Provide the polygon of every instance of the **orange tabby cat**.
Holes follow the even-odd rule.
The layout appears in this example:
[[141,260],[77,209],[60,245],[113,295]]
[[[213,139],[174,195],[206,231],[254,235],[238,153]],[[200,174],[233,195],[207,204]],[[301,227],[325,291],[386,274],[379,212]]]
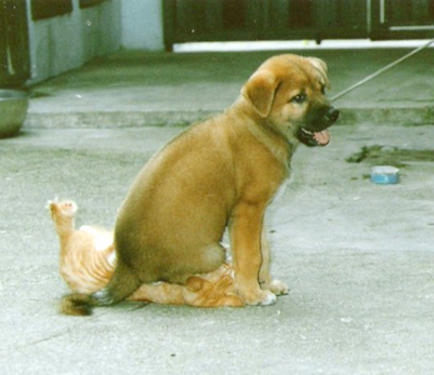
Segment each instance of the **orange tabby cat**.
[[[48,201],[48,207],[58,235],[60,247],[59,268],[62,277],[73,292],[90,294],[104,287],[109,280],[116,264],[116,254],[113,244],[113,233],[100,227],[82,226],[79,230],[75,229],[74,218],[78,208],[73,201],[55,201]],[[230,306],[243,306],[241,299],[234,294],[232,269],[228,264],[224,264],[215,271],[206,274],[189,277],[185,285],[180,285],[163,282],[144,284],[130,296],[128,300],[168,304],[184,304],[201,307]],[[67,310],[69,306],[61,305],[61,311]]]
[[86,226],[82,226],[79,230],[75,230],[74,218],[78,208],[76,204],[72,201],[66,201],[58,202],[57,200],[48,202],[48,207],[58,235],[60,248],[59,265],[59,270],[62,277],[71,290],[88,294],[95,292],[105,286],[111,276],[116,260],[116,255],[112,244],[113,234],[101,228]]

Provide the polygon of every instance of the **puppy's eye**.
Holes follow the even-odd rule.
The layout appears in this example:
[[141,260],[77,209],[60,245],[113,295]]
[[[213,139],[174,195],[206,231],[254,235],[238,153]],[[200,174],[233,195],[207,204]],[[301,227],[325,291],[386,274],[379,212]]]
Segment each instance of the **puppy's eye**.
[[325,85],[321,85],[321,93],[324,94],[325,94],[326,90],[326,86]]
[[306,95],[302,93],[300,94],[299,94],[290,99],[290,102],[293,103],[302,104],[306,99]]

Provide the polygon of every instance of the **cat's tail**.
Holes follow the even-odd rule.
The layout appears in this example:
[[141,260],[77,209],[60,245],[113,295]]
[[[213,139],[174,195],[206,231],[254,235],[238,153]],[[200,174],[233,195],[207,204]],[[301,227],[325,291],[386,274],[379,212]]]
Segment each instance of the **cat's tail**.
[[91,315],[93,307],[98,306],[107,306],[115,304],[125,299],[137,289],[141,283],[139,279],[129,267],[118,261],[112,277],[106,287],[90,295],[79,293],[73,293],[62,297],[60,304],[59,311],[60,312],[67,315],[84,316]]

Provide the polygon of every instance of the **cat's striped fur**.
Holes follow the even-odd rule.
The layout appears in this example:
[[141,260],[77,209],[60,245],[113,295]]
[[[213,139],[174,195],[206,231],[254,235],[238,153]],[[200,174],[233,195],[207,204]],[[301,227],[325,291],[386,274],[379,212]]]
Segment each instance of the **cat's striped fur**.
[[82,226],[79,230],[75,230],[74,219],[78,206],[72,201],[50,201],[48,205],[55,228],[58,235],[60,248],[59,261],[59,272],[66,283],[72,291],[80,293],[90,294],[100,289],[106,285],[113,271],[116,260],[116,254],[113,245],[113,233],[102,228],[86,226]]

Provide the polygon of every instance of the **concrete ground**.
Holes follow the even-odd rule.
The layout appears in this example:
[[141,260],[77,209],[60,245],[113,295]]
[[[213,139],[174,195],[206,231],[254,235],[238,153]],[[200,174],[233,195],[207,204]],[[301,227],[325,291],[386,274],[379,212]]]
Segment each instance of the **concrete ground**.
[[[241,86],[255,69],[267,58],[277,52],[177,54],[153,54],[131,51],[112,55],[95,61],[82,68],[48,81],[34,88],[34,99],[31,104],[27,123],[29,127],[101,127],[108,128],[177,125],[186,124],[220,111],[230,105],[238,95]],[[411,125],[431,122],[434,114],[434,47],[423,51],[338,101],[337,105],[344,110],[341,122],[346,123],[356,123],[365,120],[381,123],[388,121],[404,123]],[[375,50],[325,50],[296,52],[307,56],[312,55],[322,58],[328,63],[331,86],[330,97],[410,51],[405,49]]]
[[[340,123],[331,128],[332,144],[322,149],[299,148],[293,160],[293,181],[269,209],[268,228],[274,255],[273,275],[289,284],[291,291],[269,307],[204,309],[155,305],[125,304],[97,309],[91,317],[77,318],[58,315],[55,307],[60,296],[67,291],[57,272],[57,239],[44,204],[56,196],[75,199],[80,207],[77,224],[99,224],[111,228],[118,207],[136,173],[153,152],[180,131],[185,122],[218,111],[233,101],[243,81],[261,60],[272,53],[181,55],[126,53],[113,55],[35,87],[26,125],[17,137],[0,140],[0,217],[1,274],[0,362],[1,374],[91,374],[96,373],[157,374],[434,374],[434,172],[432,158],[408,161],[402,170],[399,185],[375,186],[366,177],[373,162],[348,163],[345,159],[365,146],[380,144],[386,149],[431,150],[434,136],[433,83],[434,52],[432,48],[336,103],[344,112]],[[357,56],[347,51],[321,51],[320,55],[328,61],[334,94],[407,51],[357,51]]]

